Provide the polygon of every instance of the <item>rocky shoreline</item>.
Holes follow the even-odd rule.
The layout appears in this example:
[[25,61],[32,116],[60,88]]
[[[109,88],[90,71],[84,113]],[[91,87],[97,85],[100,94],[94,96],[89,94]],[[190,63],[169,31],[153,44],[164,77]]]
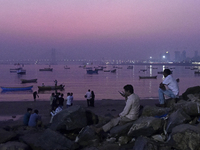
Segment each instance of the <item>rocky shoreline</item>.
[[199,115],[200,117],[200,86],[189,88],[182,95],[178,101],[175,99],[168,99],[165,108],[154,106],[159,101],[155,100],[141,100],[141,104],[144,106],[141,110],[140,118],[135,121],[120,125],[111,129],[109,133],[105,133],[97,134],[92,130],[91,125],[98,127],[104,124],[119,113],[121,112],[124,106],[124,100],[102,100],[96,101],[94,108],[86,107],[86,101],[79,101],[68,109],[64,109],[54,117],[52,124],[49,124],[50,117],[49,112],[49,103],[45,101],[35,102],[0,102],[0,114],[3,116],[7,115],[12,117],[24,114],[27,107],[37,108],[42,116],[44,127],[42,128],[30,128],[22,125],[22,120],[19,119],[15,120],[13,119],[1,121],[0,136],[0,149],[9,149],[13,148],[23,150],[41,150],[62,149],[77,150],[81,149],[86,150],[104,150],[108,149],[123,150],[153,150],[157,149],[168,150],[174,149],[175,150],[199,150],[200,132]]

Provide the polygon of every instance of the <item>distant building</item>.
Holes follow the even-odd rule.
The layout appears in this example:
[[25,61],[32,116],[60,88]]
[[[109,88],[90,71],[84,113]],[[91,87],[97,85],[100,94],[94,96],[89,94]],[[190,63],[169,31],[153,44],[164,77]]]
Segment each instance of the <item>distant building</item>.
[[181,55],[180,51],[175,51],[175,62],[177,62],[181,61]]

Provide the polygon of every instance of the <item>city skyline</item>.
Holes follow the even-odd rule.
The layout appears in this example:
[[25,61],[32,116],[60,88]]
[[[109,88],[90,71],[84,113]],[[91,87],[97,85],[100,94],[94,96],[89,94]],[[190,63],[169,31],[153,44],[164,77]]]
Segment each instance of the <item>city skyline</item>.
[[200,20],[199,16],[200,10],[198,7],[200,2],[196,1],[180,0],[175,1],[171,0],[165,1],[161,1],[151,0],[147,1],[143,0],[139,1],[110,1],[104,0],[100,1],[84,0],[86,1],[68,0],[69,1],[61,0],[58,2],[50,0],[38,1],[32,1],[14,0],[6,1],[0,0],[0,28],[0,59],[31,59],[44,58],[44,56],[50,57],[52,49],[56,50],[58,54],[67,59],[118,59],[147,60],[150,56],[154,58],[158,58],[167,51],[170,53],[171,60],[175,58],[175,51],[185,51],[188,57],[193,57],[195,52],[200,49],[199,38],[200,40]]

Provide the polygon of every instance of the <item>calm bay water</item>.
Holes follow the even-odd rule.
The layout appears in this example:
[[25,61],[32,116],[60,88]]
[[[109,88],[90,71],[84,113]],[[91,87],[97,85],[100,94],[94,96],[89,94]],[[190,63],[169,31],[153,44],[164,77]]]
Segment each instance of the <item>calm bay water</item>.
[[[0,92],[0,101],[8,101],[29,100],[33,100],[32,93],[34,91],[37,91],[39,86],[43,83],[46,85],[54,85],[54,81],[56,78],[59,84],[65,84],[65,90],[61,92],[66,96],[67,92],[74,92],[74,100],[85,100],[84,96],[87,90],[90,89],[94,91],[96,96],[96,100],[107,99],[123,99],[118,92],[123,90],[123,86],[127,84],[132,84],[134,87],[135,93],[139,95],[141,99],[145,99],[158,98],[158,87],[160,83],[163,79],[163,75],[157,73],[163,70],[167,67],[173,71],[173,76],[180,79],[179,86],[181,95],[188,87],[196,86],[199,85],[200,76],[195,76],[194,71],[190,69],[186,69],[185,66],[176,66],[140,65],[134,65],[132,69],[127,69],[128,65],[121,65],[122,69],[117,69],[116,73],[107,72],[101,71],[97,74],[90,75],[86,73],[86,69],[80,68],[79,69],[79,65],[68,65],[71,69],[64,69],[64,65],[52,65],[53,70],[52,72],[46,71],[40,71],[38,70],[49,66],[45,65],[25,65],[26,73],[25,75],[19,75],[15,73],[10,73],[10,68],[14,68],[17,66],[11,65],[0,65],[0,86],[15,87],[28,86],[33,85],[33,91]],[[54,91],[46,91],[39,94],[40,98],[37,100],[49,100],[50,94]],[[21,84],[21,79],[32,79],[37,77],[38,81],[37,83],[31,83]],[[149,76],[157,75],[157,79],[139,79],[139,76]],[[108,65],[106,70],[113,69],[114,66]],[[142,70],[148,70],[146,71],[140,71]],[[194,66],[190,67],[193,68]]]

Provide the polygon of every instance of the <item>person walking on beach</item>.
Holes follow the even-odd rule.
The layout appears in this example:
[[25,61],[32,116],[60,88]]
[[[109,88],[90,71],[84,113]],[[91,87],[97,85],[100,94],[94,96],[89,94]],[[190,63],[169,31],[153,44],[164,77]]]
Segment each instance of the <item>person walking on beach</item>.
[[[156,106],[161,107],[165,107],[165,99],[164,95],[165,95],[171,98],[178,98],[179,96],[179,89],[177,81],[179,80],[175,80],[171,75],[171,71],[169,69],[165,69],[163,73],[163,74],[165,78],[160,84],[158,92],[159,96],[159,104],[156,104]],[[167,86],[167,90],[166,88]]]
[[36,97],[40,98],[39,97],[39,96],[36,90],[34,93],[33,91],[33,95],[34,101],[36,101]]
[[91,94],[90,90],[89,88],[85,95],[86,100],[87,98],[87,102],[88,108],[91,104],[90,105]]
[[28,124],[30,117],[32,113],[32,108],[27,108],[27,112],[25,114],[23,118],[23,124],[26,126],[28,126]]
[[91,91],[91,97],[90,102],[90,106],[94,107],[94,103],[95,97],[94,91]]
[[[136,120],[139,116],[140,104],[140,100],[139,96],[134,93],[134,90],[132,85],[128,84],[124,86],[124,95],[126,103],[126,104],[123,110],[117,117],[112,119],[106,124],[99,128],[97,128],[93,126],[90,126],[96,131],[94,132],[98,133],[102,131],[107,132],[112,128],[120,124]],[[127,101],[126,99],[127,96]]]

